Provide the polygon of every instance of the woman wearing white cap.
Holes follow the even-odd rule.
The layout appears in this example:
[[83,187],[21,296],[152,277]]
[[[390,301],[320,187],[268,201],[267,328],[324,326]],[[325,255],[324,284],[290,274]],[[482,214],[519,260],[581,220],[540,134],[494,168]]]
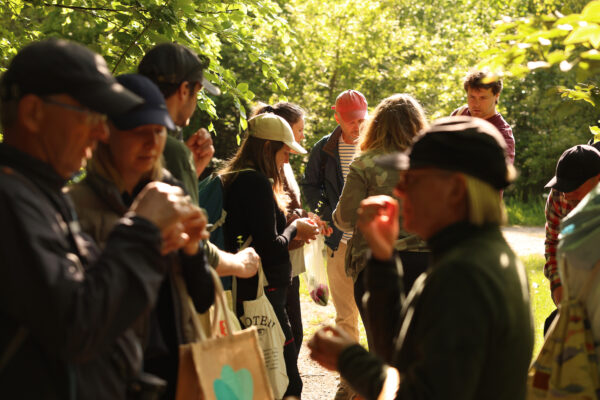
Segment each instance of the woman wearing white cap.
[[[252,235],[251,245],[261,257],[263,269],[268,282],[265,292],[274,309],[286,339],[284,353],[289,384],[285,395],[300,396],[302,384],[297,368],[294,342],[288,317],[285,310],[287,290],[291,282],[291,266],[288,249],[289,242],[294,238],[306,241],[316,238],[318,231],[318,224],[307,218],[296,219],[287,228],[285,215],[289,198],[284,192],[281,173],[283,164],[288,162],[291,149],[304,155],[306,151],[295,140],[289,124],[282,118],[271,113],[265,113],[248,120],[248,136],[235,155],[219,173],[222,177],[225,190],[224,210],[228,213],[224,228],[226,251],[235,252]],[[258,279],[255,277],[246,279],[238,279],[236,298],[238,315],[243,311],[242,301],[256,298]]]

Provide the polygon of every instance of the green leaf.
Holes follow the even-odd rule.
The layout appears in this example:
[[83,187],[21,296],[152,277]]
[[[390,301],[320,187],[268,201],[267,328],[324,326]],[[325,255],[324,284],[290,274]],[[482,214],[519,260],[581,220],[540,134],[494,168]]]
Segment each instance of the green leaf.
[[248,83],[244,82],[241,83],[237,85],[237,90],[241,92],[242,93],[244,93],[248,91]]
[[580,26],[573,30],[565,40],[564,43],[567,44],[583,43],[588,42],[592,44],[597,49],[600,45],[600,26],[596,24],[589,24],[584,26]]
[[584,20],[591,22],[600,22],[600,1],[592,1],[586,5],[583,10],[581,14]]

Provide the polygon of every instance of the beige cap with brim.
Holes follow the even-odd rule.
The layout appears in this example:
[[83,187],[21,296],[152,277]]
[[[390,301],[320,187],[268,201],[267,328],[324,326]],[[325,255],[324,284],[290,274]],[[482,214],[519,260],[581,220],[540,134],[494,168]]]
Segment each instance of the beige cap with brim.
[[298,153],[302,154],[306,154],[307,152],[301,145],[296,142],[291,128],[286,120],[272,113],[263,113],[265,114],[260,114],[248,120],[248,129],[249,135],[263,139],[282,142]]

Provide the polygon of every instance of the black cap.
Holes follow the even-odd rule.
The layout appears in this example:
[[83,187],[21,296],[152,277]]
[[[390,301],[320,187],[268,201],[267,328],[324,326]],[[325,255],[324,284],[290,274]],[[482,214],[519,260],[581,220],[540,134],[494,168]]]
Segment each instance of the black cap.
[[209,64],[208,58],[200,56],[185,46],[175,43],[163,43],[157,45],[147,52],[141,61],[138,68],[139,73],[148,77],[154,82],[158,84],[165,84],[180,85],[183,81],[194,82],[199,82],[204,86],[205,90],[214,95],[219,95],[221,91],[203,76],[203,70],[207,68]]
[[555,176],[545,185],[545,188],[552,188],[561,192],[569,193],[575,190],[583,184],[584,182],[600,173],[600,152],[595,147],[587,145],[577,145],[564,151],[557,164]]
[[153,124],[162,125],[171,130],[177,129],[168,111],[164,98],[158,87],[147,77],[137,74],[126,74],[121,75],[116,78],[119,83],[144,99],[144,104],[140,105],[121,115],[111,118],[114,125],[121,130],[130,130],[139,126]]
[[452,171],[462,172],[488,183],[499,190],[508,186],[514,179],[515,173],[507,158],[506,145],[502,136],[494,126],[483,119],[464,116],[456,116],[443,118],[436,121],[420,135],[416,139],[411,148],[406,152],[380,157],[376,162],[382,166],[399,170],[408,170],[431,167]]
[[27,94],[33,94],[41,96],[56,94],[65,94],[69,95],[86,107],[93,111],[111,116],[120,114],[142,103],[143,100],[120,85],[111,74],[104,59],[99,55],[79,44],[70,41],[59,39],[48,39],[25,46],[12,60],[7,70],[0,81],[0,98],[5,101],[18,99]]

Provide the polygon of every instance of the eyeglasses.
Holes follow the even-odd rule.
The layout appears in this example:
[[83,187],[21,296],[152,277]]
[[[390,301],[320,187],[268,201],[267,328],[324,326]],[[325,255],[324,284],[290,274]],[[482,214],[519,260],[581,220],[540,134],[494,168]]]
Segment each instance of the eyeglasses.
[[105,123],[108,117],[104,114],[98,113],[90,110],[84,107],[71,104],[65,103],[49,98],[41,98],[45,103],[55,105],[60,107],[66,109],[78,112],[85,115],[85,123],[88,125],[94,126],[100,123]]

